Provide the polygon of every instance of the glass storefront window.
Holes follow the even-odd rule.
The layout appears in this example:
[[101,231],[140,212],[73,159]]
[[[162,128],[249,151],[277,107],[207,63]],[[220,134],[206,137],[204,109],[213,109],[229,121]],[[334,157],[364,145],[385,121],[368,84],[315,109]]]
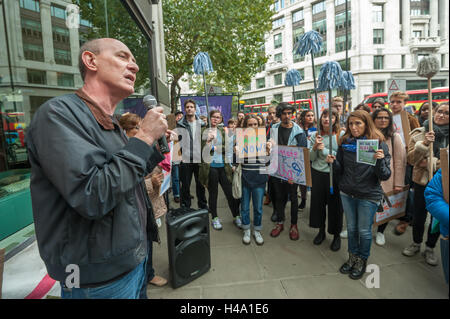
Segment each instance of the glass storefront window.
[[[61,2],[72,5],[72,0],[59,1],[55,3],[47,2],[51,5],[42,5],[36,0],[22,0],[18,1],[2,1],[0,7],[2,18],[8,20],[6,31],[4,23],[0,23],[0,42],[6,54],[0,55],[0,125],[0,173],[15,169],[25,169],[29,167],[25,141],[27,128],[36,110],[49,99],[63,94],[72,93],[84,84],[79,74],[77,57],[81,45],[93,38],[106,37],[104,1],[80,1],[80,23],[79,28],[69,29],[65,22],[67,18],[66,8]],[[122,113],[126,110],[130,110],[129,105],[133,105],[133,99],[150,93],[149,45],[147,39],[120,0],[108,0],[108,15],[109,37],[118,39],[125,43],[133,53],[140,68],[135,87],[135,94],[118,105],[116,113]],[[8,40],[9,52],[5,48]],[[17,26],[10,21],[18,21]],[[2,6],[4,6],[5,14],[3,15]]]

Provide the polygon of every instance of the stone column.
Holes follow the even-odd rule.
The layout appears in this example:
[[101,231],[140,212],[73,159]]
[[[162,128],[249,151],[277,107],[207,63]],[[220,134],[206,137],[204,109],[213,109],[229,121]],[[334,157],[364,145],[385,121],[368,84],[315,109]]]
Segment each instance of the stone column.
[[408,46],[411,37],[410,22],[410,0],[402,0],[402,42],[403,46]]
[[327,0],[326,3],[326,14],[327,28],[326,39],[324,39],[327,43],[327,55],[333,55],[335,52],[335,38],[336,40],[335,31],[335,11],[334,0]]
[[430,16],[431,16],[429,28],[430,28],[430,37],[437,37],[438,23],[439,10],[438,9],[438,1],[436,0],[434,1],[430,1]]
[[42,0],[40,3],[41,23],[44,54],[44,59],[46,63],[54,64],[54,53],[53,42],[52,25],[51,20],[50,1],[46,0]]

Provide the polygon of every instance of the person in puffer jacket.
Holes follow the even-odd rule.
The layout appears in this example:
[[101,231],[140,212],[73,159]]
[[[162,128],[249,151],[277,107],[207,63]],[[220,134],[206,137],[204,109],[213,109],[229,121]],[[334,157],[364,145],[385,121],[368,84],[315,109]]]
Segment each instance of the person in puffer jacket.
[[425,200],[427,209],[433,217],[433,226],[438,221],[441,237],[440,242],[442,265],[447,286],[449,282],[448,272],[449,256],[449,203],[444,198],[443,193],[441,168],[439,169],[427,186],[425,190]]
[[[375,214],[382,201],[384,192],[381,186],[381,181],[388,180],[391,174],[390,165],[391,156],[383,134],[375,126],[371,117],[367,112],[359,110],[351,113],[346,124],[346,131],[340,140],[340,144],[336,156],[327,155],[327,163],[333,163],[333,170],[338,181],[344,211],[346,218],[348,234],[348,243],[349,259],[340,267],[340,273],[349,274],[351,279],[359,279],[364,275],[372,241],[372,226]],[[363,163],[357,162],[357,140],[378,140],[378,150],[373,154],[376,161],[375,166]]]

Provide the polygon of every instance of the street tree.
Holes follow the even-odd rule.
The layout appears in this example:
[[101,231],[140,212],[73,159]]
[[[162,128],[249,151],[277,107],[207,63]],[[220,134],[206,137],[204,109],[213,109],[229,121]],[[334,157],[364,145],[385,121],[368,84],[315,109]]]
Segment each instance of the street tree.
[[171,111],[175,111],[180,91],[179,80],[186,74],[193,74],[193,59],[198,52],[208,52],[215,71],[212,76],[217,84],[227,90],[237,90],[237,86],[243,86],[249,83],[259,67],[267,62],[264,48],[265,34],[271,30],[273,12],[270,7],[274,0],[166,0],[162,1],[163,9],[163,14],[167,70],[169,78],[171,97]]

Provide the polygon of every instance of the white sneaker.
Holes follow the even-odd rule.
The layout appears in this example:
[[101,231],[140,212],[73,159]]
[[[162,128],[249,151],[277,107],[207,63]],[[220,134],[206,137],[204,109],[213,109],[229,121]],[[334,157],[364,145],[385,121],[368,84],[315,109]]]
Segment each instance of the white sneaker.
[[242,221],[240,216],[236,216],[234,219],[234,221],[233,221],[235,225],[239,228],[243,227],[242,226]]
[[438,265],[438,260],[434,253],[434,249],[429,247],[426,247],[425,252],[424,250],[423,255],[426,261],[429,265],[436,266]]
[[385,244],[385,237],[383,233],[377,232],[376,237],[376,244],[380,246],[386,245]]
[[347,230],[345,230],[340,233],[340,237],[344,239],[348,238],[348,234]]
[[264,243],[263,237],[262,236],[260,232],[255,230],[253,234],[256,242],[259,245],[263,245]]
[[245,231],[244,229],[244,233],[243,240],[242,238],[243,243],[247,245],[250,244],[251,240],[251,233],[250,229],[246,229]]
[[413,243],[408,247],[406,248],[402,251],[403,255],[410,257],[415,255],[419,252],[420,252],[421,245],[419,244]]
[[212,225],[215,230],[222,230],[222,226],[218,217],[214,218],[212,221]]

